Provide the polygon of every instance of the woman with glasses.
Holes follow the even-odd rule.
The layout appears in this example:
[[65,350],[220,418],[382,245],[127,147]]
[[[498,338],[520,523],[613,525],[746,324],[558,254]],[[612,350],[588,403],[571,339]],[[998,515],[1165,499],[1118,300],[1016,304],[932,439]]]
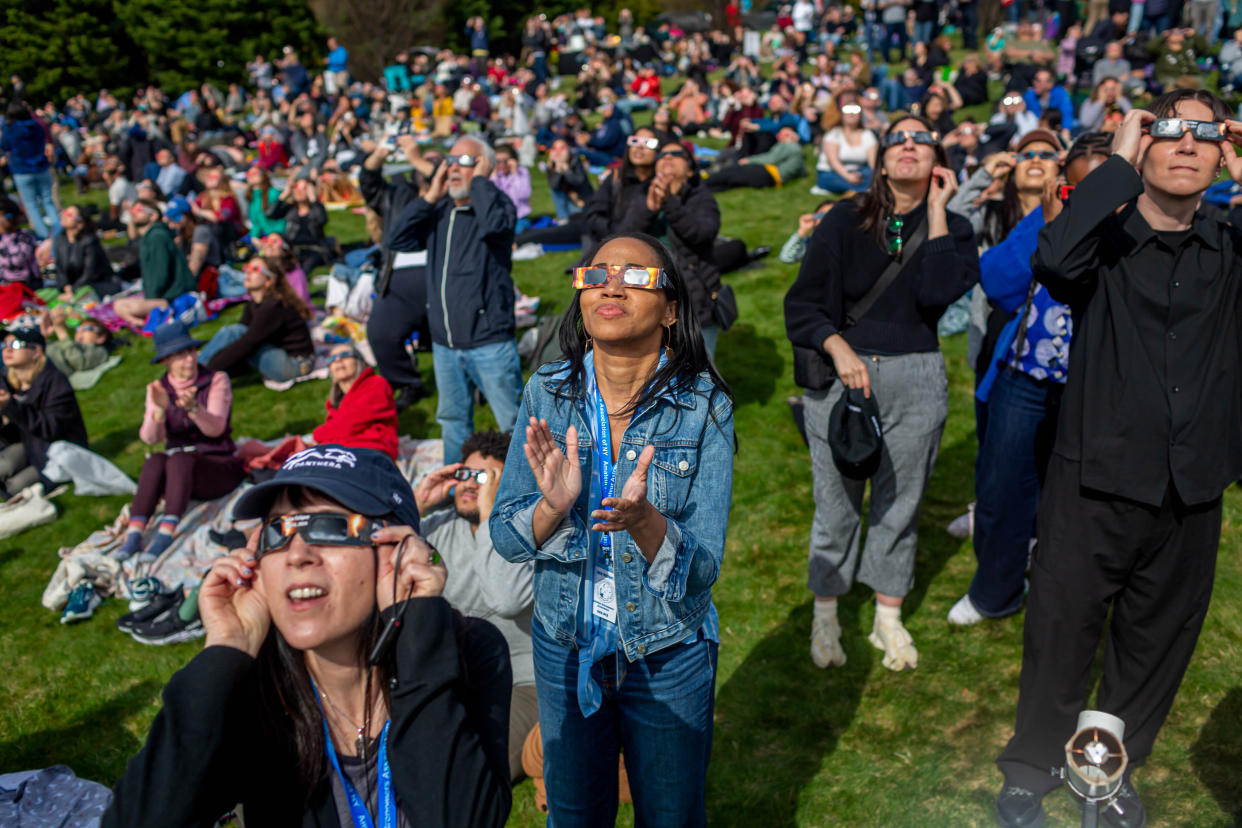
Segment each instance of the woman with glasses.
[[[815,598],[811,643],[812,661],[821,668],[846,663],[836,599],[850,590],[856,577],[876,592],[876,609],[870,644],[883,651],[882,665],[895,671],[917,667],[918,653],[901,617],[902,600],[913,586],[919,507],[935,461],[947,411],[947,380],[935,322],[978,278],[978,258],[969,222],[946,209],[957,184],[942,147],[926,120],[909,116],[897,119],[883,135],[878,174],[865,194],[837,203],[812,233],[799,275],[785,298],[786,329],[801,373],[819,373],[819,378],[805,378],[805,424],[811,453],[815,512],[811,530],[808,581]],[[883,431],[878,467],[867,479],[845,474],[836,466],[829,443],[829,415],[847,391],[875,401]],[[871,482],[869,525],[865,546],[860,544],[861,508],[868,478]],[[859,315],[851,315],[883,276],[889,283]]]
[[514,433],[489,524],[495,550],[512,562],[535,560],[533,646],[549,821],[560,828],[614,824],[618,800],[617,758],[623,750],[637,825],[679,827],[705,825],[705,779],[711,744],[719,626],[710,590],[720,573],[730,504],[734,444],[731,393],[708,359],[686,283],[669,250],[651,235],[632,233],[608,239],[574,269],[575,294],[559,330],[565,360],[542,367],[526,385],[519,420],[525,427]]
[[72,301],[79,291],[91,287],[100,298],[119,292],[122,286],[114,272],[92,222],[77,205],[70,205],[61,210],[60,217],[62,230],[53,239],[53,256],[56,266],[56,285],[65,300]]
[[72,331],[68,326],[70,315],[68,306],[62,304],[43,313],[40,322],[41,333],[48,340],[46,354],[55,366],[68,377],[97,368],[109,359],[113,347],[112,334],[102,323],[92,318],[81,319]]
[[256,257],[245,263],[243,283],[248,295],[239,323],[222,326],[198,356],[200,363],[213,371],[236,372],[248,365],[259,372],[265,379],[277,382],[287,382],[307,374],[312,367],[314,350],[308,324],[314,312],[293,291],[278,264],[264,257]]
[[[192,338],[183,323],[174,322],[157,327],[151,363],[164,365],[165,374],[147,385],[143,418],[138,437],[149,447],[164,443],[164,450],[151,453],[144,462],[131,508],[128,528],[121,546],[111,556],[122,562],[138,554],[138,562],[154,563],[173,543],[177,527],[191,500],[211,500],[226,495],[240,484],[245,474],[231,438],[232,387],[226,372],[201,369],[198,362],[200,342]],[[164,510],[152,537],[147,531],[161,498]]]
[[74,391],[66,378],[45,356],[46,340],[36,328],[18,328],[3,335],[3,372],[0,376],[0,488],[6,496],[13,496],[41,479],[40,472],[45,464],[50,443],[63,440],[87,447],[87,432]]
[[862,127],[862,108],[856,95],[850,91],[840,95],[838,101],[841,113],[841,122],[824,135],[816,168],[816,184],[810,191],[815,195],[826,195],[865,190],[869,187],[878,154],[878,142],[874,133]]
[[628,211],[635,209],[643,201],[649,180],[654,175],[656,152],[662,142],[652,127],[639,127],[627,139],[626,151],[620,167],[602,180],[585,209],[586,235],[595,240],[606,238],[616,232],[619,223],[625,219]]
[[216,560],[198,592],[198,607],[206,633],[206,647],[170,680],[144,748],[131,760],[100,823],[107,828],[160,828],[210,825],[240,805],[247,825],[286,826],[497,828],[505,823],[511,804],[506,748],[511,672],[504,639],[490,623],[457,615],[442,596],[447,573],[438,553],[419,537],[414,494],[392,461],[380,452],[328,444],[293,454],[272,480],[251,488],[236,505],[234,518],[263,520],[244,547]]
[[328,365],[332,383],[325,405],[327,412],[326,421],[312,432],[307,444],[337,443],[352,447],[379,450],[396,460],[398,451],[398,417],[393,391],[388,381],[369,367],[352,344],[344,343],[333,347],[329,353]]

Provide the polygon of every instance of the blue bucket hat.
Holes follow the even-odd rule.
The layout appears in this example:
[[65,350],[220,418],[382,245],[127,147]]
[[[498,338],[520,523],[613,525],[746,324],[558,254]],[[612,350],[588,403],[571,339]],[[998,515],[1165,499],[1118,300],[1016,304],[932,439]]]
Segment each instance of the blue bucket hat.
[[193,348],[201,347],[205,343],[192,337],[184,323],[175,321],[157,327],[153,335],[155,354],[150,360],[151,364],[156,364],[166,357]]

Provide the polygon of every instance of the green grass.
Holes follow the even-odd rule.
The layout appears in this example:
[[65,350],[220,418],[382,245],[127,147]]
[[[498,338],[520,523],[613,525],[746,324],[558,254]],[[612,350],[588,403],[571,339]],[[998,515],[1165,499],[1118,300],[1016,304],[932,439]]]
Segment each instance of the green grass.
[[[962,336],[945,341],[951,393],[949,420],[922,514],[916,585],[906,604],[906,622],[922,654],[918,670],[899,674],[884,669],[866,638],[874,610],[862,587],[841,601],[847,666],[822,672],[809,660],[810,596],[805,585],[806,548],[812,509],[810,462],[784,401],[795,390],[781,300],[797,269],[771,257],[760,267],[729,275],[741,308],[740,321],[719,340],[718,365],[737,395],[736,430],[740,441],[724,570],[715,591],[721,634],[714,754],[709,772],[708,813],[712,826],[987,826],[1000,777],[992,763],[1012,730],[1021,652],[1021,616],[968,629],[949,628],[944,615],[970,582],[974,554],[943,529],[973,498],[974,435],[970,377]],[[167,678],[198,651],[197,644],[144,648],[114,630],[123,604],[110,600],[90,622],[66,628],[38,603],[61,546],[71,545],[114,516],[126,499],[65,496],[56,522],[0,543],[0,666],[0,772],[65,763],[84,776],[112,784],[143,740]],[[1241,497],[1228,492],[1215,600],[1190,669],[1148,768],[1136,777],[1155,825],[1220,826],[1242,818],[1242,697],[1237,665],[1242,661]],[[126,360],[95,388],[79,395],[94,446],[136,477],[144,454],[137,436],[144,385],[158,374],[145,341],[128,348]],[[281,395],[246,380],[235,385],[234,433],[266,438],[305,431],[322,419],[326,382],[304,383]],[[777,248],[816,199],[805,180],[778,191],[735,191],[720,196],[725,234]],[[562,307],[570,294],[562,269],[575,258],[567,253],[515,264],[514,277],[524,291]],[[432,399],[402,414],[402,434],[437,436]],[[512,826],[542,826],[529,781],[516,789]],[[329,231],[344,240],[362,236],[360,218],[334,212]],[[1077,812],[1066,796],[1055,795],[1048,805],[1058,825],[1078,824]],[[633,824],[624,808],[620,824]]]

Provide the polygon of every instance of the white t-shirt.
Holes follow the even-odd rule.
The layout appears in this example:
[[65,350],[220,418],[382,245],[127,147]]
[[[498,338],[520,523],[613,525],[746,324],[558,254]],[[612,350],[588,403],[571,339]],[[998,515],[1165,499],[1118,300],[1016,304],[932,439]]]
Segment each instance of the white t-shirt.
[[[138,199],[138,194],[133,184],[122,176],[113,181],[108,190],[108,197],[110,206],[120,206],[125,203],[135,203]],[[120,221],[126,223],[129,219],[129,209],[123,209],[120,214]]]
[[798,0],[794,5],[792,11],[792,18],[795,29],[801,32],[810,32],[814,27],[815,7],[814,3],[809,0]]
[[[839,146],[838,157],[842,165],[848,170],[852,172],[868,166],[869,149],[873,146],[877,146],[878,142],[873,132],[866,130],[861,131],[861,140],[857,146],[853,146],[846,141],[844,130],[839,125],[828,132],[823,139],[823,143],[832,142]],[[827,170],[831,169],[822,147],[817,164],[817,170]]]

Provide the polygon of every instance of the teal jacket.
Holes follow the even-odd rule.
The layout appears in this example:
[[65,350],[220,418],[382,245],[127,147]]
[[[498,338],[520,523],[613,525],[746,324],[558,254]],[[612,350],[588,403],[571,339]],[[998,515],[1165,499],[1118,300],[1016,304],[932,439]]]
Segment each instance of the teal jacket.
[[139,262],[144,296],[148,299],[162,299],[170,301],[197,288],[197,282],[189,267],[185,256],[177,246],[171,230],[162,220],[154,224],[143,236],[140,243]]

